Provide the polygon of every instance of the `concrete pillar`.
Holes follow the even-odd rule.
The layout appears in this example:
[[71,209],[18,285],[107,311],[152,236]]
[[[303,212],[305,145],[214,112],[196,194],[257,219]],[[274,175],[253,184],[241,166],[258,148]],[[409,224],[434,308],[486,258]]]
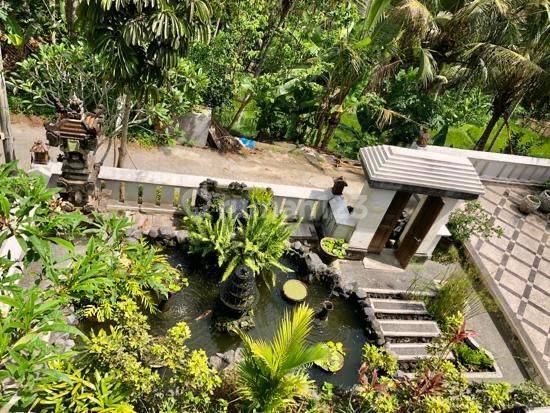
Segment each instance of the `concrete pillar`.
[[453,210],[461,205],[464,201],[459,199],[443,197],[444,205],[434,223],[415,254],[431,256],[432,252],[440,238],[441,237],[440,232],[443,226],[447,224],[450,214]]
[[354,207],[353,216],[357,223],[349,242],[351,248],[356,249],[367,250],[368,247],[394,196],[396,192],[392,190],[376,189],[370,187],[366,182]]

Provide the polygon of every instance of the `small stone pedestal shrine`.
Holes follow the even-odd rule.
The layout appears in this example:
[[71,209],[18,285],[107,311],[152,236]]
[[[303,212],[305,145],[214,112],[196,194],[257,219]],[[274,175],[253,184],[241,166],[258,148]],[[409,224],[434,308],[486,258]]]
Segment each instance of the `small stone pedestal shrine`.
[[78,207],[83,207],[93,203],[96,193],[96,182],[100,165],[95,163],[94,151],[97,149],[98,139],[101,129],[101,117],[96,113],[84,113],[82,101],[73,96],[69,102],[68,107],[64,107],[58,99],[56,105],[58,116],[57,122],[45,124],[46,136],[50,146],[59,146],[63,154],[59,159],[62,163],[62,173],[56,185],[61,189],[60,194],[62,199],[69,202]]

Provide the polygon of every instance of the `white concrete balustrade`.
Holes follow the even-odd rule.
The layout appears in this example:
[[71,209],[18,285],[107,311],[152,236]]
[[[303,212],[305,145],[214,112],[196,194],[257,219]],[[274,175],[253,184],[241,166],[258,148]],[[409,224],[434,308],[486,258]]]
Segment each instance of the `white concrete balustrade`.
[[[125,202],[120,204],[126,208],[137,208],[153,210],[157,208],[168,209],[175,209],[187,204],[194,205],[199,184],[208,178],[216,181],[220,188],[227,188],[234,180],[212,177],[178,174],[154,171],[136,170],[102,166],[99,176],[99,185],[103,188],[110,190],[111,197],[114,202],[118,201],[121,183],[124,183],[124,194]],[[306,187],[293,186],[249,181],[239,181],[250,187],[270,188],[273,192],[277,211],[285,211],[289,217],[301,218],[303,222],[316,222],[320,221],[326,209],[329,201],[333,196],[330,189],[325,190]]]

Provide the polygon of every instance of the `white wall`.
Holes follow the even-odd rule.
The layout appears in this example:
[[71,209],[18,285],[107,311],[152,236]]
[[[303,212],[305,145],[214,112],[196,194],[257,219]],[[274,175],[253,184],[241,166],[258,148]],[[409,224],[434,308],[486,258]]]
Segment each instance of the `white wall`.
[[532,184],[541,184],[550,179],[550,159],[487,152],[428,145],[425,150],[468,158],[471,162],[482,180],[492,180],[499,181]]
[[354,232],[350,239],[349,244],[351,248],[363,249],[367,249],[394,196],[396,191],[391,190],[377,189],[371,188],[366,182],[355,205],[352,216],[357,222]]

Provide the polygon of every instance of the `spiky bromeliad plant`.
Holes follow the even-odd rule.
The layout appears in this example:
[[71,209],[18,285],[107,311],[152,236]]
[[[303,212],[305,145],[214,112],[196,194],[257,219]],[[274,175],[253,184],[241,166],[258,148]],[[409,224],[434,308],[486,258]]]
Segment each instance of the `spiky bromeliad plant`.
[[314,313],[312,309],[304,305],[299,305],[291,314],[287,312],[282,319],[272,342],[268,343],[261,339],[255,340],[240,331],[238,332],[244,343],[244,360],[237,366],[239,389],[240,393],[247,402],[250,409],[265,412],[278,412],[295,405],[298,398],[304,398],[310,396],[312,389],[313,381],[309,379],[306,368],[316,361],[321,360],[327,357],[327,350],[321,342],[311,346],[306,345],[306,339],[311,329],[312,318]]

